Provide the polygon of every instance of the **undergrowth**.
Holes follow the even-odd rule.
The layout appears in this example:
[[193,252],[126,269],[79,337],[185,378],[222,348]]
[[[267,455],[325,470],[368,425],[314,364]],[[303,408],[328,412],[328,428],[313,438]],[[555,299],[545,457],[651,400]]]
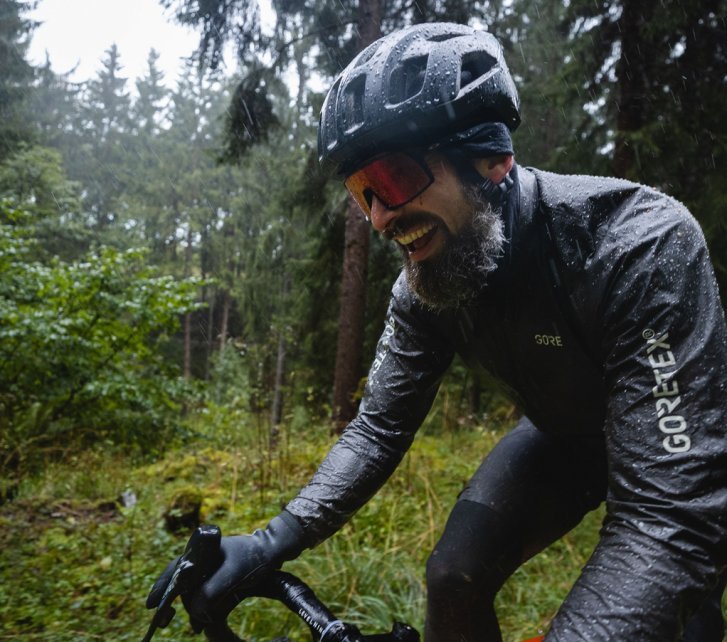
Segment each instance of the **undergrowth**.
[[[331,444],[324,427],[289,440],[284,433],[275,451],[264,447],[265,436],[252,428],[247,434],[238,427],[238,438],[225,437],[224,449],[209,436],[200,435],[197,441],[150,464],[134,464],[120,453],[87,452],[69,463],[50,466],[40,476],[23,482],[15,499],[0,508],[0,639],[75,641],[141,639],[152,614],[143,607],[147,591],[167,562],[182,551],[190,530],[169,533],[167,523],[178,498],[188,493],[199,498],[202,520],[218,524],[227,535],[264,526],[307,479]],[[309,583],[334,612],[368,632],[388,630],[393,620],[407,621],[421,630],[424,610],[424,564],[459,490],[500,434],[496,432],[470,430],[421,436],[388,484],[339,534],[285,567]],[[501,593],[498,604],[506,642],[532,637],[547,625],[595,544],[600,516],[598,512],[589,516],[575,531],[519,570]],[[277,603],[252,599],[235,610],[229,619],[235,630],[249,641],[269,640],[286,633],[294,642],[311,639],[304,625]],[[157,631],[158,640],[199,640],[190,630],[183,612],[166,629]]]

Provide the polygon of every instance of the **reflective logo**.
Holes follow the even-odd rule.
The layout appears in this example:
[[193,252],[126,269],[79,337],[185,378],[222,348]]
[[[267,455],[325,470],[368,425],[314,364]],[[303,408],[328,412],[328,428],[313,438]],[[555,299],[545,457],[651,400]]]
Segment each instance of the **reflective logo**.
[[560,348],[563,347],[563,341],[560,335],[538,334],[534,335],[535,344],[542,346],[548,346]]
[[642,332],[642,336],[646,341],[646,354],[653,373],[655,384],[652,389],[652,396],[655,402],[655,407],[660,432],[665,435],[662,443],[665,450],[670,453],[676,453],[688,451],[691,447],[691,441],[689,436],[684,434],[688,427],[687,421],[682,414],[676,414],[681,405],[681,399],[678,382],[675,377],[678,370],[676,359],[671,349],[668,332],[659,335],[651,329],[646,329]]
[[375,374],[379,370],[385,359],[388,352],[389,341],[393,336],[395,332],[395,322],[392,314],[386,321],[385,327],[382,335],[378,343],[376,355],[371,367],[371,374]]

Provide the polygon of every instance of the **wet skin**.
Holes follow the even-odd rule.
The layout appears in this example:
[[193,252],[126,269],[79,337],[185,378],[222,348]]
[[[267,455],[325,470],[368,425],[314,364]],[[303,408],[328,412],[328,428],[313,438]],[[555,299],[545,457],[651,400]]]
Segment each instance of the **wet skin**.
[[[405,247],[410,260],[416,262],[426,261],[439,255],[446,245],[448,238],[456,234],[472,220],[472,205],[467,201],[462,184],[452,164],[442,154],[430,154],[425,158],[434,177],[434,182],[416,198],[400,207],[389,210],[374,194],[371,207],[371,221],[375,230]],[[497,182],[512,167],[512,157],[504,157],[497,162],[480,159],[475,165],[479,172]]]

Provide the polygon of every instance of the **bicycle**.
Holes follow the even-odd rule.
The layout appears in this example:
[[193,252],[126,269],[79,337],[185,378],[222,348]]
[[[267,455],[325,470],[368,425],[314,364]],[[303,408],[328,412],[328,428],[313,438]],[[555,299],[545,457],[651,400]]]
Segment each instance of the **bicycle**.
[[[343,621],[336,617],[307,584],[295,575],[282,571],[274,571],[266,576],[242,598],[259,597],[278,600],[306,623],[314,640],[318,642],[420,642],[420,634],[410,625],[394,621],[391,632],[368,635],[363,635],[355,625]],[[168,625],[175,613],[171,605],[175,598],[184,594],[200,584],[215,571],[219,563],[215,554],[219,552],[221,533],[217,526],[200,526],[193,534],[177,563],[147,632],[142,642],[150,642],[156,629]],[[209,642],[245,642],[229,628],[226,620],[205,625],[204,632]],[[539,636],[524,642],[542,642],[543,637]],[[284,636],[271,642],[290,642]]]

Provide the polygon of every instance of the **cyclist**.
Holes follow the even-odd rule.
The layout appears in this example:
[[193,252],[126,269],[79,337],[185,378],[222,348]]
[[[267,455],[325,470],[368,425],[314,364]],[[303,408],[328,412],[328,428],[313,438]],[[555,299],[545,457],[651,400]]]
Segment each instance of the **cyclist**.
[[[427,565],[426,642],[501,640],[493,603],[497,591],[518,566],[574,527],[586,513],[606,500],[607,511],[598,545],[550,626],[546,641],[722,641],[724,627],[720,604],[727,572],[727,328],[702,233],[685,207],[655,190],[623,180],[553,174],[515,165],[510,134],[520,122],[518,96],[498,42],[490,34],[458,24],[420,24],[385,36],[364,50],[337,78],[324,103],[319,131],[320,160],[340,176],[376,230],[397,243],[405,265],[393,288],[388,316],[358,413],[310,481],[267,528],[248,535],[223,538],[224,564],[198,591],[184,599],[195,626],[226,614],[257,577],[333,534],[378,490],[402,459],[435,396],[439,382],[456,352],[474,367],[484,368],[515,400],[525,415],[489,454],[458,499]],[[149,603],[154,606],[169,571],[152,590]]]

